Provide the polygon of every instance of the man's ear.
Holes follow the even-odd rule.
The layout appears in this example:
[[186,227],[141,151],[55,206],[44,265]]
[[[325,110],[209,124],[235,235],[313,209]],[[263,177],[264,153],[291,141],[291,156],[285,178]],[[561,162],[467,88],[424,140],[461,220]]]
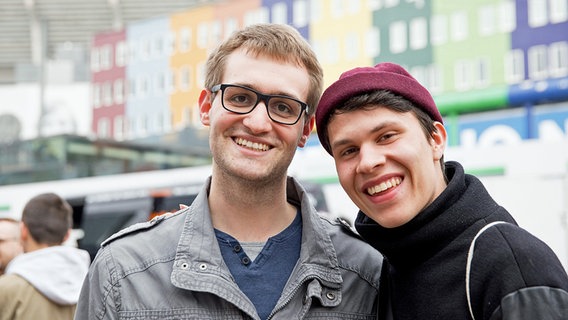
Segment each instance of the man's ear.
[[434,160],[439,160],[443,157],[447,140],[447,133],[443,124],[435,120],[434,125],[436,129],[432,134],[432,140],[434,156]]
[[298,143],[299,148],[300,147],[304,147],[305,146],[310,135],[314,127],[315,123],[315,116],[311,115],[308,120],[304,122],[303,128],[302,135]]
[[211,91],[207,89],[203,89],[200,94],[198,102],[199,103],[200,117],[201,123],[206,126],[210,125],[209,111],[210,112],[212,104],[211,103]]
[[28,228],[27,227],[24,223],[23,221],[21,222],[20,223],[20,241],[23,243],[30,237]]

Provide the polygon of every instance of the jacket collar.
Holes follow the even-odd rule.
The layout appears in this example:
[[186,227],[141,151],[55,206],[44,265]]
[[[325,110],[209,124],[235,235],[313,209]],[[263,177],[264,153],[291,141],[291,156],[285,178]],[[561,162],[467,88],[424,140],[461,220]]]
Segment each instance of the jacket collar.
[[[200,285],[198,279],[204,279],[203,274],[216,275],[226,280],[232,278],[228,269],[224,263],[214,231],[210,215],[207,196],[211,181],[210,177],[187,211],[180,239],[177,246],[174,267],[172,274],[172,283],[181,288],[200,291],[208,285],[204,283]],[[302,243],[299,261],[290,278],[299,285],[309,279],[318,279],[332,287],[339,287],[342,281],[336,253],[329,234],[325,228],[322,220],[311,203],[305,190],[293,177],[288,177],[287,184],[287,192],[288,202],[301,207],[302,221]],[[188,274],[192,277],[191,281],[185,281]],[[235,281],[229,281],[225,284],[236,285]]]

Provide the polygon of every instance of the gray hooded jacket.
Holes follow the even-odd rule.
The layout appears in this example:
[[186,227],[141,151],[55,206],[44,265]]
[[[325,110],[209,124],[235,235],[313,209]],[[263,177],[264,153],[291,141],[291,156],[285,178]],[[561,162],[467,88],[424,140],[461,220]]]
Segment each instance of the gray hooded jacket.
[[[168,215],[158,217],[147,223],[137,224],[114,235],[104,242],[92,265],[83,287],[75,319],[259,319],[253,304],[238,287],[222,258],[210,217],[207,198],[210,179],[190,207]],[[289,178],[287,184],[288,201],[301,208],[303,228],[300,257],[269,319],[375,319],[378,309],[378,292],[382,263],[382,255],[358,238],[348,227],[336,222],[331,222],[318,215],[311,204],[305,191],[293,178]]]

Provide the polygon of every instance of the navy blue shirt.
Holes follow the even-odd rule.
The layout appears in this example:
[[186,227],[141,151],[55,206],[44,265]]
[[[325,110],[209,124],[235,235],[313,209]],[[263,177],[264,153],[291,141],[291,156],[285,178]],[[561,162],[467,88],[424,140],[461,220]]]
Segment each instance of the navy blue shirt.
[[280,297],[285,285],[299,258],[300,254],[302,231],[302,222],[299,210],[292,224],[280,233],[270,238],[254,261],[249,258],[238,241],[230,235],[218,230],[215,231],[224,260],[239,287],[256,307],[257,312],[261,319],[267,319]]

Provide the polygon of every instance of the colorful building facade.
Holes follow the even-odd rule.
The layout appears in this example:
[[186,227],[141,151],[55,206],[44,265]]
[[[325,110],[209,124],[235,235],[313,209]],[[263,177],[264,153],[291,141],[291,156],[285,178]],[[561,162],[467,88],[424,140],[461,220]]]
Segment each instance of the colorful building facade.
[[[162,55],[154,60],[127,60],[124,65],[117,65],[128,93],[124,95],[124,102],[102,107],[95,92],[101,91],[110,71],[96,71],[93,76],[93,129],[98,135],[120,139],[133,138],[191,127],[200,128],[197,101],[204,79],[204,64],[208,53],[223,39],[236,29],[255,23],[284,23],[294,26],[311,43],[323,66],[326,86],[336,80],[343,71],[358,66],[367,66],[386,61],[402,64],[431,91],[445,119],[452,145],[507,142],[513,140],[507,130],[512,130],[516,139],[537,139],[559,129],[568,138],[568,116],[564,110],[568,101],[568,5],[566,0],[484,0],[469,2],[446,0],[247,0],[243,1],[222,1],[189,9],[172,15],[128,25],[123,32],[97,35],[93,44],[93,66],[101,65],[106,46],[116,46],[109,52],[119,55],[122,42],[129,52],[160,51]],[[154,82],[154,86],[166,88],[157,95],[138,95],[138,91]],[[121,77],[118,71],[112,71],[117,80]],[[155,80],[139,80],[149,75]],[[501,125],[509,128],[504,131],[497,130]]]

